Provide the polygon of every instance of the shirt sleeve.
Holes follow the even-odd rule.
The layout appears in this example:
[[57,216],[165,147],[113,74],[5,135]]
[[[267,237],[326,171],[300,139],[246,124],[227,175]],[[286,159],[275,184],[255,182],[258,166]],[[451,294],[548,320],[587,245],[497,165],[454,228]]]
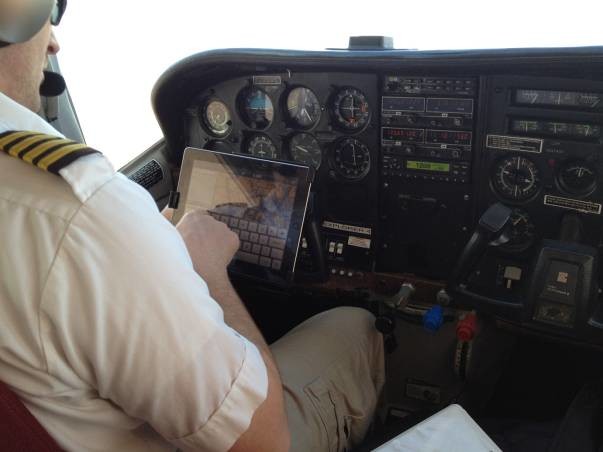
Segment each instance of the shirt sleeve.
[[130,416],[148,422],[157,432],[180,448],[213,451],[228,450],[249,426],[254,412],[266,398],[268,383],[265,365],[256,347],[225,324],[221,308],[211,297],[205,283],[194,271],[187,250],[178,233],[158,212],[153,200],[142,189],[117,175],[85,203],[71,221],[55,259],[44,290],[41,308],[41,330],[44,340],[48,371],[82,380],[97,392],[99,398],[111,400]]

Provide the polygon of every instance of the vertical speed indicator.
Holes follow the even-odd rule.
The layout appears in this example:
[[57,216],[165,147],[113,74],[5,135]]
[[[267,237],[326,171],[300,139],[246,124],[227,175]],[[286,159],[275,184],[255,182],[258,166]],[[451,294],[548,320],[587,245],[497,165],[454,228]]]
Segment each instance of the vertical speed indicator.
[[292,159],[297,162],[312,166],[316,169],[320,167],[322,159],[322,153],[321,148],[317,140],[311,134],[305,133],[298,133],[292,137],[289,143],[289,151]]

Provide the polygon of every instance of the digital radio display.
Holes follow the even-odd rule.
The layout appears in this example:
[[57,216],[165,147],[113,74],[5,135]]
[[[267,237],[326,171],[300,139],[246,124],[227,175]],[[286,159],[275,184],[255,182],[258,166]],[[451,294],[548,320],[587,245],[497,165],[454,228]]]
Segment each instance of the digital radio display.
[[601,126],[596,124],[584,123],[570,123],[558,121],[523,119],[513,119],[510,124],[510,128],[512,132],[524,134],[532,134],[540,136],[545,135],[559,137],[570,137],[582,139],[597,139],[601,137]]
[[398,112],[425,112],[425,98],[421,97],[400,97],[384,96],[382,99],[382,113],[388,115],[396,114]]
[[472,132],[462,131],[436,130],[431,129],[427,130],[426,137],[426,142],[429,143],[445,144],[462,145],[470,146],[472,139]]
[[382,127],[382,142],[393,142],[416,143],[424,143],[425,129],[402,128]]
[[426,110],[427,112],[444,113],[454,113],[473,114],[473,99],[462,99],[440,98],[427,98]]
[[602,95],[598,93],[593,93],[566,91],[538,90],[525,89],[517,89],[515,92],[515,103],[523,105],[534,105],[559,106],[585,108],[593,109],[600,106]]
[[433,162],[419,161],[410,161],[410,160],[406,162],[406,168],[411,170],[415,170],[437,172],[450,172],[450,164],[446,163]]

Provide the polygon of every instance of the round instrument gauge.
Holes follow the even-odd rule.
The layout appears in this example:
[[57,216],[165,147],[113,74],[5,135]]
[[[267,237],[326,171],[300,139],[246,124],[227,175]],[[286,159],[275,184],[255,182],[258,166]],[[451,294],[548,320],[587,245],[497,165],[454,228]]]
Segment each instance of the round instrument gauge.
[[304,129],[312,128],[319,120],[321,115],[321,108],[320,103],[313,91],[305,87],[296,87],[289,92],[286,102],[287,110],[290,120],[297,126]]
[[224,102],[216,99],[212,99],[205,104],[202,111],[202,120],[209,132],[213,135],[220,137],[226,136],[230,131],[232,123],[229,109]]
[[502,246],[503,250],[514,252],[520,252],[526,250],[534,243],[535,237],[535,226],[532,222],[529,216],[525,211],[518,209],[514,209],[511,214],[510,220],[511,224],[510,234],[510,240]]
[[247,150],[248,153],[259,158],[274,159],[278,158],[278,152],[276,147],[272,141],[268,136],[259,134],[252,137],[248,143]]
[[344,88],[337,93],[332,102],[332,114],[336,124],[341,128],[352,131],[356,131],[364,128],[370,120],[370,111],[369,104],[365,96],[360,90],[353,88]]
[[595,169],[588,163],[582,160],[573,160],[563,164],[559,170],[557,177],[560,187],[565,191],[573,195],[587,195],[593,192],[597,184],[597,174]]
[[267,93],[256,87],[243,91],[240,102],[242,115],[244,120],[249,127],[256,129],[266,129],[272,122],[274,118],[274,109],[272,101]]
[[291,157],[294,161],[299,162],[318,169],[320,166],[322,158],[322,152],[318,141],[310,133],[298,133],[292,137],[289,143],[289,150]]
[[359,140],[352,138],[346,138],[335,143],[332,155],[332,164],[337,173],[343,177],[350,180],[361,180],[369,171],[371,162],[369,148]]
[[492,179],[492,186],[498,194],[507,199],[518,202],[527,200],[535,195],[539,191],[541,183],[540,184],[539,170],[533,162],[525,157],[516,156],[514,157],[506,157],[500,160],[495,164]]

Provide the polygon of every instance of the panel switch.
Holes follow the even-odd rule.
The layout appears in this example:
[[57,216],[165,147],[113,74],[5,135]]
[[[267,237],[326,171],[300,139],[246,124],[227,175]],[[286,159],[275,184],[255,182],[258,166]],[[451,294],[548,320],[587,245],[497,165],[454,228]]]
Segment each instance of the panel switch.
[[336,246],[335,242],[329,242],[328,251],[330,253],[334,253],[335,251],[335,244]]
[[513,282],[521,280],[522,273],[522,269],[518,267],[512,266],[506,266],[504,273],[504,279],[506,283],[506,288],[510,290],[513,286]]

